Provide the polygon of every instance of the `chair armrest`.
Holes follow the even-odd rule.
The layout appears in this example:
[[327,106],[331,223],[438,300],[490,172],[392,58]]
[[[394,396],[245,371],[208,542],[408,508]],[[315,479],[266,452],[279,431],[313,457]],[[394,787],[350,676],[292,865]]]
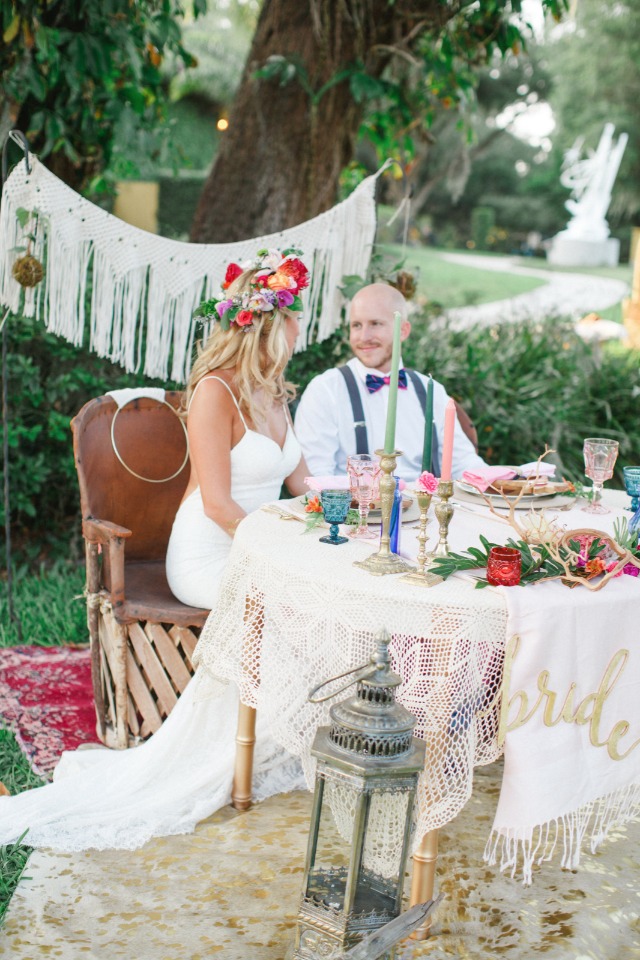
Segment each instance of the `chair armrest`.
[[125,602],[125,558],[124,554],[125,540],[132,535],[132,531],[109,521],[100,520],[95,518],[83,519],[83,535],[88,542],[105,544],[108,549],[110,592],[112,606],[115,610]]
[[88,542],[106,543],[117,538],[125,539],[130,537],[133,531],[109,521],[102,520],[95,518],[85,518],[82,522],[83,535]]

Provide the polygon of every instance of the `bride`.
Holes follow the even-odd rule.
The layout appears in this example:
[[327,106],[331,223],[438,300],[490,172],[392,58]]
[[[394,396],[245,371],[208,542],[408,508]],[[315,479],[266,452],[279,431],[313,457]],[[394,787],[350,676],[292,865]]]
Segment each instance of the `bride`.
[[[186,393],[191,475],[173,526],[167,554],[167,577],[174,595],[189,605],[211,608],[213,618],[219,586],[236,527],[249,512],[278,497],[283,481],[294,496],[303,492],[307,470],[288,415],[287,402],[295,391],[283,376],[299,330],[300,291],[308,285],[308,272],[295,251],[269,251],[261,251],[255,261],[243,267],[231,263],[226,272],[223,298],[206,301],[198,312],[216,319],[212,334],[193,366]],[[16,842],[25,832],[28,845],[65,851],[112,848],[137,849],[154,836],[191,832],[198,822],[229,802],[235,750],[235,728],[239,698],[236,686],[215,680],[201,665],[160,730],[139,747],[116,753],[102,748],[63,754],[51,784],[11,797],[0,797],[0,844]],[[299,764],[274,744],[258,722],[255,769],[255,794],[259,798],[304,785]]]

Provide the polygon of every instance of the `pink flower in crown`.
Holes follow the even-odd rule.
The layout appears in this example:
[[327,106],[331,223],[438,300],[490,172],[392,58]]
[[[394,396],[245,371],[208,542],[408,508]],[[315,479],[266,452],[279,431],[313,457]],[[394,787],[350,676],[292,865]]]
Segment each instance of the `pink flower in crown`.
[[436,492],[439,480],[431,473],[425,470],[418,478],[416,482],[416,489],[421,493],[425,493],[432,495]]
[[253,313],[249,310],[244,309],[239,311],[235,318],[235,323],[239,326],[247,326],[253,323]]
[[277,304],[279,309],[285,308],[289,306],[293,303],[294,299],[293,293],[289,290],[281,290],[276,293],[277,300]]
[[216,311],[221,319],[227,311],[233,306],[233,300],[229,299],[219,301],[216,305]]

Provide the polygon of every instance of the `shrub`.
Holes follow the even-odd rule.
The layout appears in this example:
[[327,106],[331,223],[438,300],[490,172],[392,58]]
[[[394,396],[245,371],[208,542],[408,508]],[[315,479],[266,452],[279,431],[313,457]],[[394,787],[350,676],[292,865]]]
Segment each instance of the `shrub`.
[[481,455],[492,463],[518,463],[537,458],[546,443],[558,452],[553,458],[565,475],[575,480],[585,476],[582,449],[584,437],[597,435],[619,440],[620,452],[616,469],[617,485],[622,486],[622,467],[629,463],[640,463],[640,432],[637,426],[637,398],[640,394],[640,355],[616,344],[596,351],[577,336],[570,321],[553,319],[542,322],[482,326],[456,331],[432,325],[419,318],[414,321],[414,332],[402,351],[406,363],[423,371],[430,371],[469,412],[478,428]]
[[484,206],[476,206],[471,213],[471,239],[476,250],[486,250],[490,248],[489,237],[495,226],[495,212],[492,207]]

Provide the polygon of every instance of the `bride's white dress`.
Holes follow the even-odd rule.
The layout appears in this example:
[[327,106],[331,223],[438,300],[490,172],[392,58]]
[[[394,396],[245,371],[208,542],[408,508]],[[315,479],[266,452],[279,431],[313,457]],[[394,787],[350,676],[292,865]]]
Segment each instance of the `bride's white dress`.
[[[64,753],[49,785],[11,797],[0,797],[0,845],[17,841],[28,829],[26,844],[64,851],[113,848],[136,849],[153,837],[191,832],[198,822],[229,802],[235,753],[235,733],[239,696],[236,686],[214,678],[203,668],[199,668],[162,728],[140,747],[117,752],[101,748]],[[215,600],[232,540],[204,514],[198,489],[181,505],[175,520],[167,557],[167,573],[170,585],[178,597],[189,604],[211,608],[215,617]],[[283,481],[296,467],[302,453],[290,425],[283,448],[271,439],[245,427],[245,434],[231,452],[232,496],[248,513],[277,498]],[[305,785],[299,763],[274,743],[258,717],[254,785],[254,794],[258,799]]]

